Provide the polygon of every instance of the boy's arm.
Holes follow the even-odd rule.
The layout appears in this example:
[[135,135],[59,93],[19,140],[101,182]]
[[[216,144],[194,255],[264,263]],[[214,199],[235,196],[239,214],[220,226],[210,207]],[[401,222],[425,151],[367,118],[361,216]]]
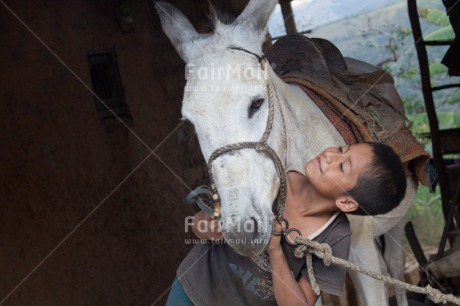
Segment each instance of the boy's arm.
[[[270,259],[270,263],[275,297],[278,305],[315,305],[318,298],[314,293],[309,282],[305,278],[301,277],[299,282],[296,281],[291,272],[281,247],[280,242],[281,236],[272,235],[270,243],[267,249]],[[281,225],[277,222],[275,222],[275,229],[278,233],[281,229]]]
[[313,291],[311,285],[305,278],[301,277],[299,282],[296,281],[291,272],[281,247],[276,250],[269,250],[270,263],[271,267],[274,292],[277,304],[289,306],[294,305],[315,305],[318,298]]
[[319,297],[315,294],[309,281],[308,281],[303,277],[301,277],[298,283],[307,298],[308,304],[312,306],[315,305]]

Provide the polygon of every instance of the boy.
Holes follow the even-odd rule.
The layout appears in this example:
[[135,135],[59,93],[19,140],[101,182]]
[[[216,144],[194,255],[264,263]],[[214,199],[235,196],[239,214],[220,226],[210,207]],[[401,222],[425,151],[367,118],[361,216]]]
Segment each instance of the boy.
[[[361,143],[337,148],[328,148],[306,164],[304,174],[293,172],[287,172],[287,197],[283,216],[289,223],[284,225],[293,230],[282,240],[279,236],[273,235],[266,253],[251,258],[240,256],[225,244],[208,243],[196,245],[182,263],[178,270],[179,281],[174,282],[167,305],[178,305],[178,296],[182,293],[186,305],[314,305],[318,298],[312,291],[304,259],[295,259],[293,242],[295,237],[300,234],[321,243],[329,243],[335,256],[347,259],[350,245],[350,232],[348,220],[341,212],[365,215],[374,215],[387,213],[399,204],[404,196],[406,185],[406,179],[400,159],[389,146],[378,143]],[[313,259],[313,269],[320,289],[332,294],[340,295],[344,282],[346,272],[344,268],[334,265],[327,267],[317,258]],[[217,240],[222,238],[219,232],[208,228],[217,228],[217,224],[200,212],[195,215],[193,230],[200,239]],[[211,226],[204,230],[198,224],[206,221]],[[275,222],[275,232],[279,232],[281,226]]]

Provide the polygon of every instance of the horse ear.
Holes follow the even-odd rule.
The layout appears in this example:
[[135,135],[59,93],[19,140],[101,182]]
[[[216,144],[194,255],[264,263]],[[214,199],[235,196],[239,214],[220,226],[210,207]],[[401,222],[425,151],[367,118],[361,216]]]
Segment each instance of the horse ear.
[[155,2],[155,7],[159,16],[163,30],[170,40],[182,59],[188,64],[195,56],[202,53],[204,47],[203,41],[210,35],[197,33],[190,21],[176,8],[172,5],[166,2],[160,1]]
[[250,28],[256,31],[261,34],[265,34],[266,29],[268,20],[275,7],[279,0],[251,0],[247,5],[242,13],[238,17],[233,24],[237,26],[245,26]]

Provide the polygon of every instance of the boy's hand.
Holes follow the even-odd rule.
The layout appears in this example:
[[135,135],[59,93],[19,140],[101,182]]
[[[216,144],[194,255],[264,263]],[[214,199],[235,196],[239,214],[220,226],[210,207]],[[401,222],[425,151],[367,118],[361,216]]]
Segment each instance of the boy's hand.
[[196,236],[201,239],[212,240],[216,241],[219,240],[223,240],[223,238],[218,219],[212,219],[209,215],[202,211],[201,212],[196,213],[194,217],[192,228],[193,231]]
[[281,247],[280,243],[282,235],[282,229],[283,227],[281,223],[275,219],[274,218],[273,225],[273,232],[278,233],[280,234],[278,235],[272,233],[272,236],[269,244],[267,248],[267,250],[268,254],[283,250],[281,248]]

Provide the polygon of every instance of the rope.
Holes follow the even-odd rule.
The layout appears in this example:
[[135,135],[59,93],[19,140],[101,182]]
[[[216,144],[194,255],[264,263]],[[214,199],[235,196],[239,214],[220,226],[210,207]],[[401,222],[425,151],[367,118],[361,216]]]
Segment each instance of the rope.
[[299,244],[296,248],[294,253],[297,258],[301,258],[306,255],[307,267],[313,291],[318,295],[320,290],[313,273],[311,254],[313,254],[322,259],[325,265],[328,266],[332,263],[342,266],[349,270],[358,272],[391,285],[395,286],[414,292],[427,295],[435,304],[441,303],[445,304],[450,302],[460,306],[460,299],[451,294],[444,294],[429,285],[425,287],[420,287],[403,282],[381,274],[363,268],[355,264],[332,255],[332,251],[329,245],[325,243],[319,243],[304,237],[296,237],[296,243]]
[[[244,149],[254,149],[258,152],[265,152],[270,156],[273,161],[280,180],[279,190],[277,200],[277,207],[278,211],[277,215],[281,218],[283,214],[287,191],[287,187],[283,164],[277,154],[267,143],[268,138],[272,130],[274,118],[274,99],[275,91],[272,82],[268,79],[267,88],[269,110],[266,127],[264,132],[259,142],[244,142],[227,145],[217,149],[212,153],[208,160],[208,172],[210,180],[210,186],[213,192],[213,198],[215,201],[219,201],[219,195],[214,180],[212,169],[212,162],[220,156],[229,152]],[[267,71],[268,60],[264,60],[262,64],[265,71]],[[215,217],[220,217],[220,212],[214,214]]]
[[312,254],[308,253],[305,254],[306,258],[307,270],[308,274],[311,284],[313,292],[318,296],[319,296],[321,292],[319,286],[316,281],[316,280],[312,266]]

